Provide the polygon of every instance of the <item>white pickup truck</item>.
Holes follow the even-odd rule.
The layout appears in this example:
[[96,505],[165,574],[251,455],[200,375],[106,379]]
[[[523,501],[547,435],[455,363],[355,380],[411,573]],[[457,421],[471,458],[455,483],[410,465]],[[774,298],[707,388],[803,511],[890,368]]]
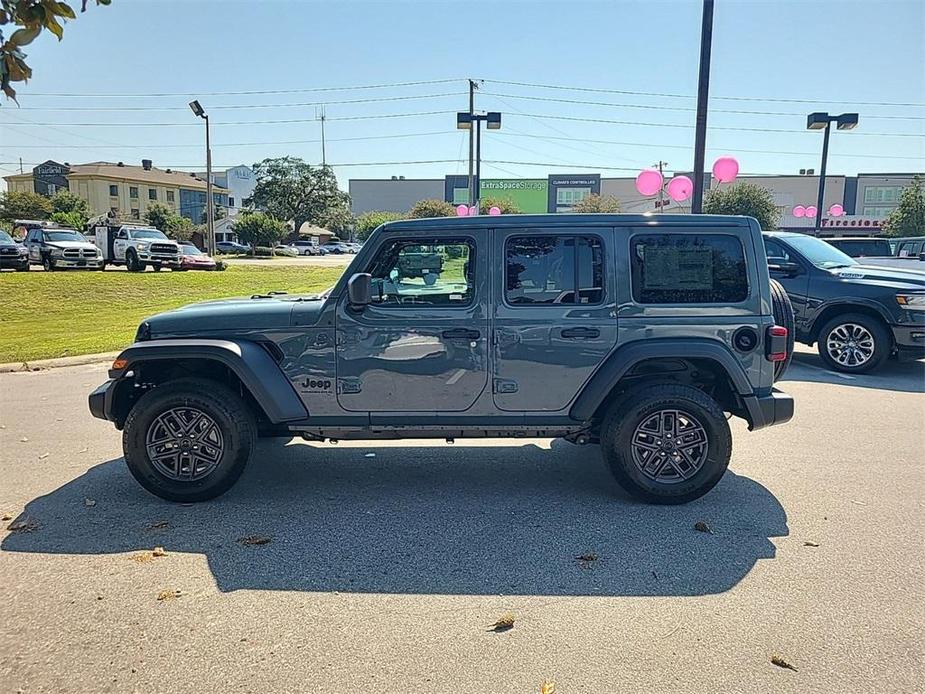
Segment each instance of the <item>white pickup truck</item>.
[[103,255],[105,264],[124,265],[129,271],[140,272],[150,265],[155,271],[167,266],[176,270],[180,265],[180,245],[155,228],[129,225],[97,225],[95,229],[95,243]]

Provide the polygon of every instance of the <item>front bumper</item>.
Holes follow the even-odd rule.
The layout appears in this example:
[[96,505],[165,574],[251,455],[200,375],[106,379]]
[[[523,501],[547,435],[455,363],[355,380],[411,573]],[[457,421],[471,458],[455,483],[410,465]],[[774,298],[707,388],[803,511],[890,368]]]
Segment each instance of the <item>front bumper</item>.
[[55,268],[73,268],[100,269],[103,267],[103,263],[102,259],[78,259],[60,258],[52,257]]
[[794,410],[794,402],[792,396],[773,388],[771,394],[766,396],[744,396],[743,400],[747,411],[747,419],[749,423],[749,430],[753,431],[774,425],[786,423],[792,418]]
[[176,255],[153,254],[146,252],[139,252],[138,254],[139,260],[148,263],[157,263],[164,266],[176,267],[180,267],[180,260]]
[[94,390],[89,396],[89,408],[92,415],[97,418],[111,421],[115,421],[112,416],[116,379],[109,379]]
[[913,356],[917,358],[925,357],[925,324],[915,326],[891,326],[894,342],[899,353],[904,356]]
[[28,256],[0,256],[0,268],[14,268],[29,267],[29,260]]

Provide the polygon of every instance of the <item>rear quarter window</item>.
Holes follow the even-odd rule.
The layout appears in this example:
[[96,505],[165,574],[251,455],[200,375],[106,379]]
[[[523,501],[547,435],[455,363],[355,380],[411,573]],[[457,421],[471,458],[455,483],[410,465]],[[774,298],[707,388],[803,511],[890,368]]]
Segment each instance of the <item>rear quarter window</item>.
[[739,238],[728,234],[701,234],[661,233],[637,235],[631,238],[632,293],[635,302],[641,304],[715,304],[738,303],[747,299],[749,290],[744,249]]

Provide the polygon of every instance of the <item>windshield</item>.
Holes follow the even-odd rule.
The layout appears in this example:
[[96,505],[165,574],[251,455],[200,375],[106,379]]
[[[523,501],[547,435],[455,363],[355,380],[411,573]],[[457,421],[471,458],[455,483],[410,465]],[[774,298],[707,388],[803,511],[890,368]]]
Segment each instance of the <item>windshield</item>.
[[197,247],[190,245],[183,245],[179,248],[181,253],[187,255],[202,255],[203,253]]
[[802,236],[788,236],[786,240],[812,264],[822,269],[832,269],[840,267],[850,267],[858,264],[852,258],[823,240],[814,237]]
[[138,239],[167,239],[168,237],[159,230],[149,229],[140,229],[131,231],[131,237]]
[[45,241],[54,242],[74,241],[77,242],[87,242],[87,239],[83,235],[76,231],[70,230],[62,230],[58,231],[45,231]]
[[13,239],[11,237],[8,233],[4,231],[0,231],[0,243],[13,243]]

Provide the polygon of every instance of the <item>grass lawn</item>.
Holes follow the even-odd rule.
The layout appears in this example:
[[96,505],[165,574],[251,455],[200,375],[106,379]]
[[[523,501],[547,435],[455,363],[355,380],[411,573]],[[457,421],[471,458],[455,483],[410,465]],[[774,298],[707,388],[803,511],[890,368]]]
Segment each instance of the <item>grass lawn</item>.
[[269,267],[235,265],[222,272],[159,272],[131,273],[118,271],[96,272],[73,271],[59,272],[0,273],[0,363],[13,362],[113,351],[131,343],[138,325],[145,317],[168,309],[203,300],[250,295],[274,290],[301,293],[321,291],[334,284],[344,269],[286,265]]

